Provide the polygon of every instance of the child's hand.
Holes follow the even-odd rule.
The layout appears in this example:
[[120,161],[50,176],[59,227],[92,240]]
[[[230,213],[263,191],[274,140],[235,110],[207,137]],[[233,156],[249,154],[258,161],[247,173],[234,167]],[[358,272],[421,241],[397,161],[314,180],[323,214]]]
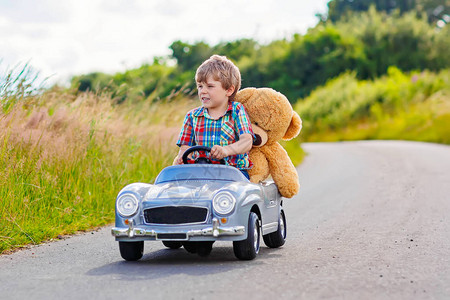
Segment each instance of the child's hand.
[[180,148],[179,152],[176,158],[175,159],[174,158],[173,165],[179,165],[183,164],[183,162],[182,158],[184,153],[189,147],[190,146],[182,145]]
[[226,147],[223,147],[218,145],[214,145],[211,150],[210,155],[211,153],[211,158],[219,160],[230,155],[228,152]]
[[183,164],[182,156],[180,156],[178,155],[173,162],[173,165],[179,165]]

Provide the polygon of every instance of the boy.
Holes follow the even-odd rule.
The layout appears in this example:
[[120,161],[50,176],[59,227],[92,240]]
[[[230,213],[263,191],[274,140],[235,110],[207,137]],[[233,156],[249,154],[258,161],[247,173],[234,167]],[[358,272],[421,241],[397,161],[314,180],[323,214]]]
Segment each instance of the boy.
[[241,78],[239,69],[229,60],[225,56],[214,55],[201,64],[196,73],[195,78],[197,84],[198,94],[202,106],[192,110],[186,114],[177,144],[180,150],[174,164],[182,164],[182,155],[190,146],[199,145],[211,147],[211,158],[219,160],[223,158],[227,164],[238,168],[249,179],[247,170],[253,166],[247,155],[252,146],[253,134],[249,118],[242,104],[233,101],[235,96],[241,85]]

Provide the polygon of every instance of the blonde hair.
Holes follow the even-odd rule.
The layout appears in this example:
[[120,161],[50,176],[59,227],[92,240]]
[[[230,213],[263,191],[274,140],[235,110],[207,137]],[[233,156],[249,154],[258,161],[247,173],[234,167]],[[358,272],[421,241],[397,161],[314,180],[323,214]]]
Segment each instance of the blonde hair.
[[226,56],[213,55],[199,66],[196,72],[195,78],[196,82],[206,82],[208,77],[211,76],[215,80],[221,82],[223,89],[228,90],[232,86],[234,86],[234,92],[229,98],[230,101],[233,100],[237,92],[240,88],[241,84],[241,75],[239,70]]

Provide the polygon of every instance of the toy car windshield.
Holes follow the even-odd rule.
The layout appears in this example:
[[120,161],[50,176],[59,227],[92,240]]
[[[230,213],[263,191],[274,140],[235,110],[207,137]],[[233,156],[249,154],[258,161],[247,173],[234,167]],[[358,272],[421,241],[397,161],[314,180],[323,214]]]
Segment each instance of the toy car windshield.
[[228,181],[232,182],[239,181],[243,181],[248,182],[248,179],[237,169],[233,167],[222,165],[209,165],[206,167],[203,165],[194,165],[189,165],[171,166],[164,169],[161,172],[157,177],[155,181],[155,184],[177,181],[187,181],[191,180],[202,181]]

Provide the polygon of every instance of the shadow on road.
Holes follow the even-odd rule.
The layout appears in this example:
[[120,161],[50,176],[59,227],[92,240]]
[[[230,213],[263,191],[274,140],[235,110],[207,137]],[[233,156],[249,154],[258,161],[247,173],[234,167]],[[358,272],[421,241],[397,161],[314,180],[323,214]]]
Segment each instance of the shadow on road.
[[109,276],[113,275],[115,279],[126,280],[146,280],[159,279],[175,275],[201,276],[226,272],[231,270],[252,267],[266,264],[268,260],[280,257],[277,253],[280,249],[261,248],[260,252],[255,260],[249,261],[242,261],[237,259],[234,255],[232,247],[214,247],[212,252],[207,258],[186,252],[183,248],[175,250],[168,249],[164,249],[145,254],[141,260],[134,262],[130,262],[122,260],[118,252],[118,261],[90,270],[86,274],[90,276]]

